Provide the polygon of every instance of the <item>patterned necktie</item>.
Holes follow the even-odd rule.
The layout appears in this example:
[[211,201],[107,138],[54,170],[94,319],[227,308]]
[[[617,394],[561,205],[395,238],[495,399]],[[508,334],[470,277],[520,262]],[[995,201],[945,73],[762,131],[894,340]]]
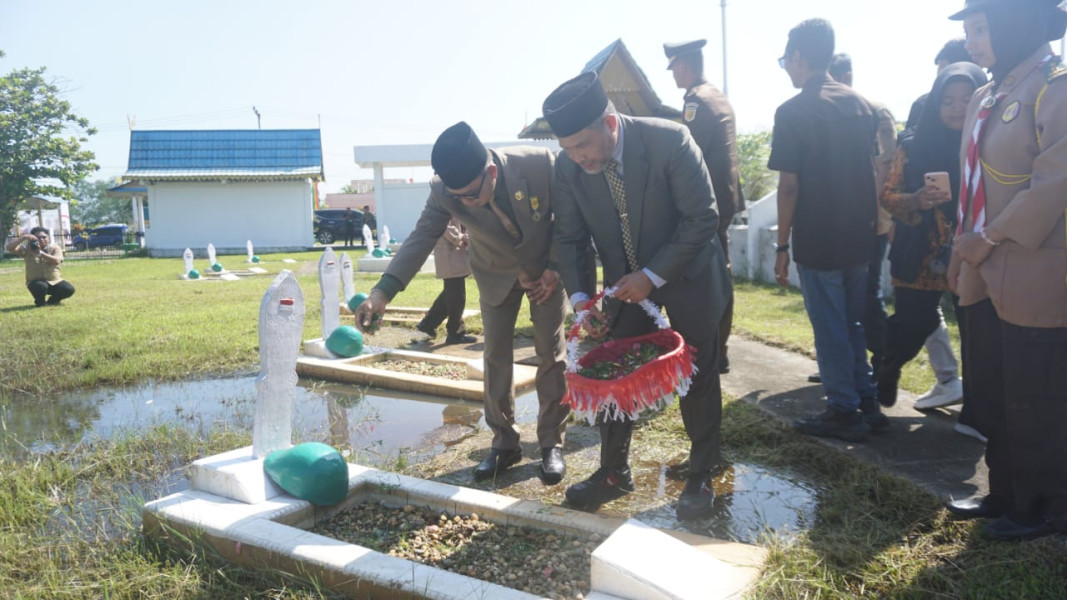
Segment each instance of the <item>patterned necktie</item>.
[[630,272],[636,271],[638,266],[630,229],[628,217],[624,184],[616,169],[619,163],[612,159],[607,162],[603,171],[611,189],[616,209],[619,216],[624,248]]

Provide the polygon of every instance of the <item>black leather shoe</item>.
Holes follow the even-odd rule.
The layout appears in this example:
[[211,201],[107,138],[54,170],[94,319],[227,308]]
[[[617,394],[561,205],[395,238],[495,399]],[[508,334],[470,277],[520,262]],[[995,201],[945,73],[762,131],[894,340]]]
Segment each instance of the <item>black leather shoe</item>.
[[821,374],[817,372],[807,377],[807,381],[813,383],[821,383]]
[[876,398],[871,397],[869,398],[862,398],[859,406],[862,416],[863,421],[870,427],[871,431],[876,432],[883,431],[889,427],[890,423],[889,418],[881,412],[881,408]]
[[446,337],[445,343],[446,345],[457,344],[471,344],[476,342],[477,338],[471,335],[459,334],[453,335],[451,334]]
[[829,406],[823,412],[804,418],[794,420],[794,427],[799,431],[808,435],[820,437],[833,437],[852,442],[860,442],[864,441],[870,428],[864,420],[858,410],[848,411],[840,411]]
[[518,448],[506,450],[491,448],[488,456],[477,465],[474,470],[474,480],[482,480],[492,477],[500,473],[519,462],[522,457],[521,449]]
[[569,504],[576,509],[588,511],[595,511],[603,504],[632,492],[635,488],[630,469],[620,470],[610,470],[602,467],[586,480],[571,486],[566,491],[566,498]]
[[559,483],[565,475],[566,467],[561,448],[554,447],[552,448],[542,448],[541,478],[544,483],[548,485],[554,485]]
[[429,336],[430,340],[436,338],[437,334],[436,329],[432,329],[420,322],[415,327],[415,329]]
[[1007,501],[997,496],[988,495],[981,498],[976,497],[949,502],[946,509],[955,517],[961,519],[998,518],[1006,515],[1009,507]]
[[723,355],[720,359],[718,364],[720,374],[728,374],[730,371],[730,362],[728,356]]
[[689,477],[676,505],[676,516],[678,520],[692,520],[704,518],[711,513],[714,496],[714,491],[709,480],[706,476]]
[[1018,522],[1008,515],[1004,515],[984,525],[982,529],[984,534],[992,539],[1004,541],[1027,540],[1048,536],[1059,532],[1060,528],[1048,519],[1038,518],[1022,523]]

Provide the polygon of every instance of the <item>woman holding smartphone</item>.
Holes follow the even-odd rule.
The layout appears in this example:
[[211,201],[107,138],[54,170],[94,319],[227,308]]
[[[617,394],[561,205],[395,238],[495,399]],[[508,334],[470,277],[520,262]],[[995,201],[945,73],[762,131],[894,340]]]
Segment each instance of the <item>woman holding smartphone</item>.
[[957,224],[957,210],[960,173],[959,157],[963,128],[969,102],[976,89],[986,83],[986,76],[977,65],[967,62],[950,64],[938,74],[917,125],[901,135],[898,151],[880,198],[881,205],[895,218],[895,232],[889,256],[895,296],[895,312],[888,320],[887,347],[876,374],[879,401],[891,406],[895,401],[902,367],[919,353],[927,337],[939,327],[942,320],[940,301],[948,287],[947,274],[953,238]]
[[[1067,29],[1067,14],[1057,7],[1058,0],[966,0],[965,9],[950,18],[963,21],[967,49],[977,64],[990,70],[993,81],[977,91],[969,106],[964,131],[959,221],[948,281],[960,298],[965,392],[975,411],[980,431],[988,437],[985,457],[989,470],[989,496],[950,504],[949,509],[958,516],[992,518],[983,531],[995,539],[1029,539],[1067,530],[1067,394],[1067,237],[1064,230],[1067,207],[1067,71],[1047,42],[1062,37]],[[986,391],[976,399],[971,392]]]

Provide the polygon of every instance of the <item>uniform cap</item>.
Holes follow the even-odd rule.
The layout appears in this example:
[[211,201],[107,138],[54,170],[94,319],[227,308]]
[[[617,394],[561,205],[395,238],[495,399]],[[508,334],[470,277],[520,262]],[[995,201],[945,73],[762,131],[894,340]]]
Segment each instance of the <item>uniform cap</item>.
[[1022,7],[1028,5],[1032,7],[1043,6],[1054,6],[1059,4],[1061,0],[966,0],[964,8],[960,11],[950,16],[949,20],[962,20],[973,13],[982,12],[990,8],[1005,7],[1003,8]]
[[663,44],[664,52],[668,60],[668,71],[677,58],[683,55],[687,54],[700,52],[702,48],[706,45],[707,39],[700,39],[689,41]]
[[608,104],[608,99],[596,73],[591,71],[580,74],[557,87],[545,100],[542,108],[544,116],[557,138],[569,137],[587,127],[603,114]]
[[442,132],[433,146],[431,157],[431,165],[446,187],[457,190],[469,185],[482,171],[486,165],[488,156],[487,150],[469,125],[461,121]]

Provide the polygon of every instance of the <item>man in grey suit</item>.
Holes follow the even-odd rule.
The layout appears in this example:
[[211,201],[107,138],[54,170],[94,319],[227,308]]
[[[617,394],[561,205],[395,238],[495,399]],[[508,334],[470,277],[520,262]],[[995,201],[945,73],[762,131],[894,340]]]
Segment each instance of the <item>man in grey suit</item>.
[[[718,219],[711,179],[699,149],[687,129],[670,121],[619,116],[609,102],[595,73],[585,73],[559,86],[544,102],[543,111],[564,152],[558,157],[553,201],[561,278],[576,307],[592,295],[590,258],[594,243],[603,265],[604,286],[617,286],[616,299],[605,302],[603,313],[593,306],[590,313],[605,325],[587,328],[596,337],[610,332],[619,337],[638,335],[655,328],[651,320],[636,303],[647,298],[666,308],[672,326],[696,351],[695,361],[698,371],[681,403],[682,417],[691,443],[688,480],[675,509],[679,519],[700,518],[710,511],[713,494],[709,476],[720,460],[721,393],[718,367],[718,323],[733,290],[717,234]],[[601,466],[590,478],[567,489],[567,499],[573,506],[591,510],[634,489],[628,458],[633,420],[609,420],[600,415]]]
[[519,433],[514,420],[513,339],[516,320],[523,296],[529,296],[536,354],[539,360],[535,386],[539,402],[537,433],[541,454],[541,476],[546,485],[560,482],[566,471],[561,447],[569,408],[561,403],[565,390],[564,298],[558,274],[552,264],[552,182],[554,157],[547,149],[521,146],[488,151],[465,121],[444,130],[432,149],[431,162],[436,174],[430,183],[431,193],[414,230],[402,245],[367,300],[355,310],[357,326],[367,332],[376,317],[382,315],[389,301],[412,280],[453,218],[464,226],[468,232],[470,267],[479,290],[485,341],[484,354],[486,420],[494,435],[489,455],[474,469],[474,479],[487,479],[522,460]]

